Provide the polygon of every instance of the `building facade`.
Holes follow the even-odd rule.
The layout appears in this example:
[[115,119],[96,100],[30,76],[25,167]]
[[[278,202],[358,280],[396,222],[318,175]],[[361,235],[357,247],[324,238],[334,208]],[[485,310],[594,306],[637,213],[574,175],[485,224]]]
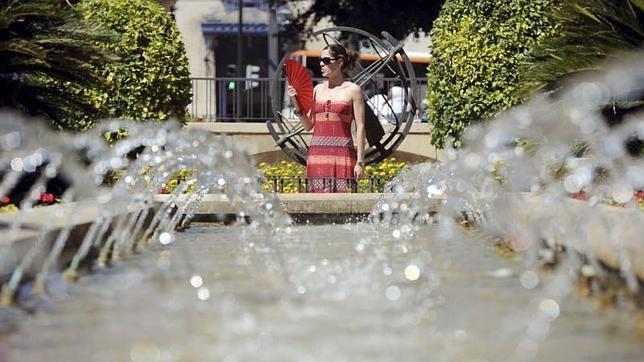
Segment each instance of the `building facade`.
[[[289,39],[279,39],[277,35],[280,25],[284,23],[290,13],[299,10],[292,5],[271,9],[267,0],[176,0],[174,4],[174,14],[185,45],[190,67],[190,74],[193,81],[193,103],[190,110],[194,116],[211,120],[231,120],[232,114],[245,114],[250,117],[258,117],[258,121],[271,113],[266,110],[265,100],[268,96],[267,80],[287,50],[293,50],[293,45],[289,46]],[[427,53],[430,41],[428,35],[417,38],[410,36],[405,42],[405,51]],[[242,49],[242,62],[238,64],[238,41],[239,1],[241,1],[243,22],[241,39]],[[322,40],[306,40],[304,47],[310,49],[320,49],[323,45]],[[328,23],[320,23],[315,27],[321,29],[333,25]],[[297,7],[308,7],[308,2],[298,2]],[[258,81],[247,80],[253,78]]]

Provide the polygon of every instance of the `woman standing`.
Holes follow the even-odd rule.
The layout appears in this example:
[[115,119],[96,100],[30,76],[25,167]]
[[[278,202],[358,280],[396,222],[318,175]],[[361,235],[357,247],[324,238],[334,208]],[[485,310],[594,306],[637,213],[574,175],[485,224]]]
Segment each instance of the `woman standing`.
[[[321,74],[328,80],[314,87],[314,105],[308,114],[304,114],[298,109],[294,110],[306,130],[313,130],[313,134],[309,147],[307,159],[307,187],[309,192],[351,192],[358,177],[363,177],[365,141],[365,118],[363,94],[359,86],[345,79],[346,71],[351,69],[356,63],[358,56],[355,52],[348,51],[340,44],[331,44],[323,49],[320,60]],[[294,88],[289,86],[287,92],[295,106],[297,94]],[[354,147],[351,131],[351,126],[354,119],[356,123],[356,146]]]

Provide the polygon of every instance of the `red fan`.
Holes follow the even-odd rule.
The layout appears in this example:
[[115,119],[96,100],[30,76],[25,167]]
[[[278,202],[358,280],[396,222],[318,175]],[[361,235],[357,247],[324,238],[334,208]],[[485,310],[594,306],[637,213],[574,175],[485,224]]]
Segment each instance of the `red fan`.
[[289,84],[294,87],[297,93],[297,100],[299,108],[302,113],[307,114],[311,108],[313,101],[313,84],[311,76],[307,68],[295,60],[286,60],[284,68]]

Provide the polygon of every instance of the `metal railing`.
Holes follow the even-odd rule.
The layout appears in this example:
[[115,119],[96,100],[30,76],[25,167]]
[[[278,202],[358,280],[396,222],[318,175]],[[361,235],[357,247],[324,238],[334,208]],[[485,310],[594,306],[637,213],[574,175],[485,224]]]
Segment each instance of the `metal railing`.
[[[324,181],[317,188],[327,189],[333,191],[337,188],[341,191],[356,193],[366,193],[383,192],[387,183],[393,179],[393,176],[386,177],[378,176],[367,176],[359,178],[327,178],[323,179],[319,178],[315,179]],[[263,183],[268,191],[279,193],[299,193],[316,192],[309,187],[309,180],[303,176],[276,176],[272,177],[266,177]]]
[[[192,92],[192,102],[189,107],[190,115],[198,121],[215,122],[263,122],[273,118],[270,95],[270,88],[271,78],[203,77],[198,78],[191,78]],[[421,118],[422,108],[420,104],[426,95],[427,85],[425,79],[417,79],[412,89],[413,98],[420,103],[416,105],[419,111],[414,118]],[[389,89],[393,86],[399,84],[399,80],[392,78],[377,79],[378,84],[384,89]],[[283,93],[280,96],[285,110],[289,108],[289,104]],[[285,90],[287,84],[280,84],[279,89]],[[320,82],[324,79],[315,79],[316,82]]]

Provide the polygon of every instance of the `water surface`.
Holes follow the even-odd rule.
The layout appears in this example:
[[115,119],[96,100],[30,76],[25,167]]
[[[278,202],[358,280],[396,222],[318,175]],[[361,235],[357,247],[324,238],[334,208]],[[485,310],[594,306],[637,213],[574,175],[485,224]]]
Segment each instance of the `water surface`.
[[422,226],[413,240],[404,241],[369,224],[294,226],[277,231],[275,237],[241,226],[198,225],[176,235],[176,243],[167,247],[154,247],[92,275],[82,277],[76,285],[52,284],[53,292],[46,306],[20,323],[18,331],[4,340],[10,361],[405,361],[497,361],[501,360],[576,361],[637,361],[644,357],[644,343],[634,335],[632,319],[626,311],[600,312],[592,300],[577,297],[574,291],[563,295],[557,284],[561,274],[538,274],[539,282],[536,286],[520,259],[503,257],[489,242],[465,235],[447,242],[436,236],[437,226]]

